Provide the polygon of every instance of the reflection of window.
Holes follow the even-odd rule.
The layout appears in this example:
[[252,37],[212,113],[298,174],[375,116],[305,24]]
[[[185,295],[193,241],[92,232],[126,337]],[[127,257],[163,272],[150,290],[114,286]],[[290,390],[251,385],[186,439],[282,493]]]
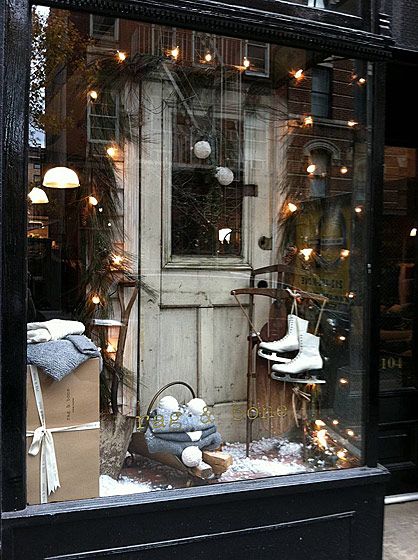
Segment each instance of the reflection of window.
[[318,66],[312,69],[311,111],[314,116],[326,118],[331,116],[331,92],[332,72],[332,68],[323,66]]
[[167,55],[176,45],[176,28],[155,27],[154,32],[154,41],[158,44],[159,48],[159,52],[163,55]]
[[197,32],[193,34],[193,56],[194,62],[207,64],[214,63],[216,59],[216,49],[215,38],[213,35],[202,33],[197,33]]
[[315,166],[315,171],[310,179],[310,194],[312,198],[323,198],[327,196],[328,178],[330,166],[330,154],[326,151],[322,149],[318,149],[311,152],[311,161]]
[[313,7],[321,9],[327,9],[334,10],[338,9],[340,5],[345,4],[351,4],[348,6],[346,5],[345,8],[349,13],[356,12],[357,8],[356,3],[352,2],[346,2],[346,0],[308,0],[308,7]]
[[269,73],[269,45],[264,43],[246,42],[246,56],[250,63],[250,67],[246,72],[246,74],[249,74],[261,76],[268,77]]
[[98,39],[110,41],[114,41],[118,40],[118,19],[116,18],[109,17],[97,15],[90,15],[90,32],[91,36]]
[[118,122],[119,116],[119,99],[117,94],[110,92],[102,91],[96,100],[91,102],[88,107],[88,140],[91,142],[102,143],[116,141],[118,140],[119,132]]

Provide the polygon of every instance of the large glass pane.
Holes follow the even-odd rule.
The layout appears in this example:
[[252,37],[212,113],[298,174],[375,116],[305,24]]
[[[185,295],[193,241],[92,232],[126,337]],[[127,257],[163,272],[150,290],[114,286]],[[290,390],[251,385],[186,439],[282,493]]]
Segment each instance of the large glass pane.
[[385,151],[384,214],[383,222],[382,279],[381,325],[380,386],[381,391],[394,391],[409,388],[418,388],[418,378],[416,354],[417,347],[416,340],[416,295],[417,231],[418,225],[417,214],[418,206],[417,149],[386,146]]
[[357,466],[363,463],[362,399],[365,370],[363,323],[368,198],[367,161],[370,126],[367,117],[368,64],[324,53],[164,26],[41,7],[34,7],[30,102],[30,147],[28,201],[28,502],[33,503],[163,489]]

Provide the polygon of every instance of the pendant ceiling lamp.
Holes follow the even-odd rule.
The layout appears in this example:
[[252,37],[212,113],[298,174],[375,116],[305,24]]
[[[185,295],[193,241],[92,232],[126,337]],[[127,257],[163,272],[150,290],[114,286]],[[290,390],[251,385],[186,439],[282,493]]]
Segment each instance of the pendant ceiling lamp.
[[43,181],[43,186],[51,188],[66,189],[79,187],[80,185],[78,176],[76,172],[67,167],[53,167],[46,172]]
[[47,195],[44,190],[38,187],[33,187],[31,191],[29,192],[28,196],[32,203],[33,204],[44,204],[49,202]]

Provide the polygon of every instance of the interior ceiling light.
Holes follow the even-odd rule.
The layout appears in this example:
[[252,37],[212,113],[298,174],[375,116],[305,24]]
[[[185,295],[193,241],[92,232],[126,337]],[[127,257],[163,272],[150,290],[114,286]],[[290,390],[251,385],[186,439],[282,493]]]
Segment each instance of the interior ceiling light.
[[76,172],[71,169],[67,167],[53,167],[46,172],[43,181],[43,186],[50,188],[56,188],[60,189],[75,188],[80,186],[79,178]]

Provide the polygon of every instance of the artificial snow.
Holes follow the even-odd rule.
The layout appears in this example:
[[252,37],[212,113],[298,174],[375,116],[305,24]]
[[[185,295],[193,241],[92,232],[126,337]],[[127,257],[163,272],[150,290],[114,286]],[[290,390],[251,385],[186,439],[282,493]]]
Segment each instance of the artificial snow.
[[226,443],[223,447],[223,451],[232,455],[234,461],[230,468],[220,477],[220,481],[224,482],[250,478],[254,478],[266,476],[277,476],[291,474],[301,472],[306,472],[306,468],[302,463],[302,445],[279,438],[263,438],[250,444],[250,456],[246,458],[246,447],[244,443]]
[[[271,437],[253,441],[250,445],[250,456],[246,458],[246,444],[239,442],[227,443],[223,445],[222,451],[230,454],[233,458],[233,464],[219,477],[218,482],[228,482],[253,479],[272,476],[279,476],[303,472],[309,469],[303,462],[303,447],[301,443],[292,442],[285,438],[277,437]],[[147,459],[138,457],[136,467],[125,470],[125,474],[117,480],[105,475],[100,476],[100,496],[106,496],[122,495],[185,487],[188,478],[182,473],[160,463]],[[128,470],[130,476],[125,476]]]
[[127,494],[142,493],[152,491],[153,487],[151,483],[140,482],[125,476],[123,476],[116,480],[107,475],[100,475],[100,496],[129,495]]

